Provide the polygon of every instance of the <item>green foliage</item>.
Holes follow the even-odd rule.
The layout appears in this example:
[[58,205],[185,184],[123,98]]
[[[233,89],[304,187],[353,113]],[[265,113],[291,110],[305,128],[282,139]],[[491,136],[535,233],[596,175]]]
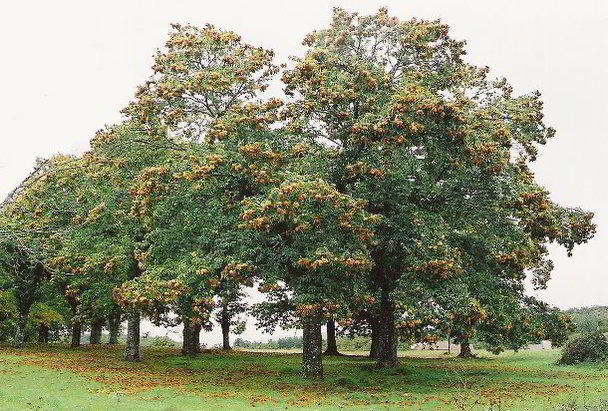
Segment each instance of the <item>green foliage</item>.
[[608,338],[604,333],[597,333],[587,334],[573,339],[566,344],[563,349],[562,355],[559,361],[560,364],[570,365],[587,362],[598,362],[608,360]]
[[571,316],[576,327],[576,332],[583,334],[601,332],[608,332],[608,307],[602,306],[595,306],[593,307],[587,307],[575,308],[567,310],[566,313]]
[[233,345],[238,348],[249,349],[258,349],[279,350],[283,350],[302,349],[302,337],[282,337],[275,340],[271,339],[265,342],[261,342],[244,340],[241,338],[236,338]]
[[172,323],[171,312],[182,322],[210,329],[214,318],[241,332],[244,323],[239,315],[248,311],[243,289],[257,285],[268,299],[252,308],[261,328],[319,325],[330,317],[351,334],[383,333],[386,351],[395,349],[393,332],[404,341],[432,339],[447,334],[464,343],[476,337],[496,353],[547,337],[560,346],[571,330],[569,318],[524,294],[524,281],[530,273],[534,287],[545,288],[553,268],[547,244],[560,244],[570,256],[574,247],[591,239],[596,231],[592,212],[556,204],[530,171],[541,146],[554,136],[554,130],[543,122],[543,103],[539,92],[516,96],[506,79],[491,79],[488,70],[464,62],[465,43],[451,38],[448,26],[439,21],[399,20],[383,8],[367,17],[336,8],[329,26],[306,35],[304,52],[282,76],[286,101],[261,96],[280,69],[272,51],[243,42],[238,34],[209,26],[173,25],[166,45],[155,57],[152,76],[138,89],[133,101],[123,110],[126,121],[99,131],[91,141],[91,149],[79,157],[58,155],[40,163],[2,206],[0,248],[0,289],[10,289],[17,298],[20,340],[31,308],[37,303],[30,323],[57,326],[68,319],[75,324],[107,318],[119,304],[124,310],[141,311],[156,323]]
[[141,340],[142,347],[178,347],[179,345],[177,342],[166,336],[154,336],[152,337],[148,336],[144,336]]
[[51,307],[46,304],[42,303],[36,303],[32,308],[29,319],[31,323],[35,326],[44,325],[50,328],[64,324],[64,317],[57,311]]
[[16,300],[12,291],[7,290],[5,291],[0,291],[0,342],[5,342],[11,340],[15,333],[16,321],[18,316]]

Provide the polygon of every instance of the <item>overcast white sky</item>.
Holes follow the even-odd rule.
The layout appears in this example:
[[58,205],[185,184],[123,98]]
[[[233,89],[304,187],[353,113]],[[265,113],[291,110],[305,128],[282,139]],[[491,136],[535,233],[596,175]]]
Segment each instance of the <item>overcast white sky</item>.
[[[587,305],[608,305],[608,281],[605,268],[608,261],[608,239],[603,228],[608,227],[608,161],[607,125],[608,2],[601,0],[472,1],[434,0],[336,1],[255,1],[147,0],[63,1],[5,1],[0,11],[0,82],[0,199],[29,173],[36,157],[45,157],[58,152],[77,153],[83,151],[97,129],[120,120],[119,110],[130,100],[137,85],[147,79],[155,50],[164,44],[170,23],[212,24],[239,32],[247,42],[275,49],[278,61],[285,61],[288,56],[301,53],[304,34],[328,24],[332,7],[338,6],[365,14],[374,13],[380,6],[387,6],[392,14],[404,19],[415,17],[430,19],[440,18],[450,26],[453,38],[468,40],[468,61],[478,65],[489,65],[496,76],[506,76],[518,92],[541,91],[545,102],[546,122],[557,129],[557,136],[545,147],[535,167],[539,181],[550,189],[554,199],[564,205],[574,205],[595,211],[599,233],[591,243],[576,249],[573,258],[567,258],[561,249],[551,249],[556,267],[548,290],[538,294],[543,299],[562,308]],[[251,339],[262,338],[250,325],[244,337]],[[219,341],[215,331],[209,338]]]

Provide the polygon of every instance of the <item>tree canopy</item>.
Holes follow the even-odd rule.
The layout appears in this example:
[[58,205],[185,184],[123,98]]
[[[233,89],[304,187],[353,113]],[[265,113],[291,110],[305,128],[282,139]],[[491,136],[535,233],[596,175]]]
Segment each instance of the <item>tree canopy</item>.
[[[304,375],[311,378],[322,378],[321,327],[328,320],[350,333],[371,334],[379,367],[396,365],[398,339],[421,339],[439,333],[451,335],[465,347],[475,335],[497,352],[546,337],[562,343],[570,321],[560,313],[525,294],[524,281],[529,277],[537,288],[546,288],[553,267],[547,246],[557,242],[570,256],[575,246],[589,241],[596,231],[591,212],[556,204],[530,171],[541,146],[554,136],[554,130],[543,122],[543,104],[539,91],[517,96],[506,79],[490,79],[488,67],[479,68],[465,62],[465,43],[450,37],[448,26],[439,21],[400,20],[383,9],[367,17],[336,8],[329,27],[312,32],[303,41],[306,51],[288,66],[275,64],[273,51],[247,44],[235,33],[210,26],[173,25],[166,45],[155,57],[152,76],[140,86],[133,101],[123,110],[125,121],[98,131],[85,155],[77,157],[57,156],[39,164],[32,175],[12,193],[2,207],[2,260],[9,279],[5,288],[30,292],[18,312],[27,319],[42,283],[49,281],[63,294],[72,312],[73,336],[78,343],[81,323],[88,321],[96,330],[110,317],[119,322],[124,311],[129,319],[127,359],[138,360],[139,322],[141,313],[157,323],[184,323],[184,353],[196,354],[200,329],[212,327],[214,317],[225,331],[224,348],[231,325],[238,328],[237,316],[248,309],[245,288],[256,286],[269,297],[253,309],[260,325],[271,329],[277,324],[302,327]],[[263,94],[279,73],[285,89],[281,99]]]

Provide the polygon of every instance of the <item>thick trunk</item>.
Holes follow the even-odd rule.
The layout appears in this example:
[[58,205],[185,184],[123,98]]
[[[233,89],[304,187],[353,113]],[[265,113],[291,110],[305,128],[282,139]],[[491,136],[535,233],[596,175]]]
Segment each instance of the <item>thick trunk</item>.
[[117,344],[121,321],[121,311],[116,311],[111,314],[108,318],[109,340],[108,344]]
[[227,305],[224,305],[222,309],[221,326],[223,339],[223,343],[222,350],[231,350],[229,333],[230,331],[230,317]]
[[80,321],[73,321],[72,326],[72,333],[71,348],[75,348],[80,346],[81,344],[81,330],[82,326]]
[[380,338],[379,322],[377,318],[373,318],[370,320],[371,334],[371,345],[370,349],[369,358],[378,359],[380,356],[380,352],[379,336]]
[[197,352],[200,353],[201,351],[200,338],[200,334],[202,329],[202,325],[198,324],[194,327],[194,341],[195,345],[197,348]]
[[475,356],[472,352],[469,340],[466,338],[467,339],[462,339],[460,343],[460,352],[458,356],[458,357],[463,358],[472,358]]
[[90,344],[100,344],[101,342],[102,331],[103,327],[104,321],[103,319],[97,319],[92,322],[91,325],[90,340]]
[[38,330],[38,343],[48,343],[49,337],[49,328],[48,326],[44,324],[40,324]]
[[315,316],[313,317],[303,318],[302,322],[303,328],[303,376],[308,379],[323,379],[322,350],[322,344],[321,321],[319,317]]
[[19,313],[19,318],[17,322],[16,332],[15,339],[15,345],[14,343],[15,348],[24,348],[26,341],[26,328],[29,312],[29,310],[24,310]]
[[342,355],[338,351],[337,347],[336,334],[336,328],[334,319],[329,319],[326,325],[327,337],[327,348],[323,355],[332,356],[337,356]]
[[140,361],[140,313],[137,311],[130,311],[127,315],[127,319],[128,323],[127,328],[127,345],[125,355],[125,359],[128,361]]
[[112,309],[107,319],[108,324],[109,338],[108,344],[117,344],[119,335],[122,316],[123,313],[121,307],[115,304]]
[[395,321],[395,314],[394,303],[390,300],[387,292],[383,290],[381,300],[381,311],[378,331],[380,331],[378,338],[379,353],[377,359],[378,359],[377,363],[378,367],[392,367],[398,365],[397,350],[398,337],[396,332]]
[[194,355],[200,352],[200,326],[191,323],[190,319],[184,317],[183,322],[183,343],[181,352],[185,355]]

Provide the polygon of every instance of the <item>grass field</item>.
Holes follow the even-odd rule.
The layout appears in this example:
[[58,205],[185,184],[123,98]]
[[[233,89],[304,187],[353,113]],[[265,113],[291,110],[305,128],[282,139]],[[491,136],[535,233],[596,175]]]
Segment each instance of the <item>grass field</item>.
[[228,353],[210,351],[193,358],[181,356],[176,349],[145,349],[142,363],[127,363],[120,359],[122,347],[85,347],[75,350],[60,346],[32,346],[22,351],[0,347],[0,409],[24,409],[107,409],[126,410],[149,409],[169,410],[192,409],[284,409],[302,407],[317,409],[451,409],[536,410],[551,409],[574,401],[587,404],[597,403],[608,396],[608,365],[556,366],[558,351],[504,353],[499,356],[483,355],[475,360],[461,360],[430,351],[404,352],[400,368],[376,370],[373,362],[361,355],[324,359],[326,378],[320,382],[307,382],[300,378],[300,358],[299,354],[237,351]]

